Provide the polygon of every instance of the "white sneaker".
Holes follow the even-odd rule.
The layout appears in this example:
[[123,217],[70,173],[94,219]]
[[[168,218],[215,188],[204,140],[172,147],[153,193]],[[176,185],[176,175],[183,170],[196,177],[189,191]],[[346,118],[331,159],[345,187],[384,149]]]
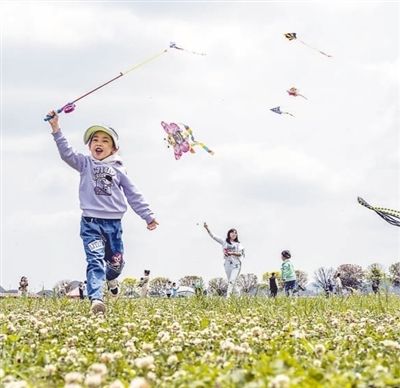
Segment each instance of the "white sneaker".
[[114,297],[118,296],[119,290],[119,284],[117,279],[115,279],[107,281],[108,288],[112,296]]
[[91,309],[92,313],[97,314],[105,314],[106,310],[106,307],[103,301],[96,299],[92,301],[91,305]]

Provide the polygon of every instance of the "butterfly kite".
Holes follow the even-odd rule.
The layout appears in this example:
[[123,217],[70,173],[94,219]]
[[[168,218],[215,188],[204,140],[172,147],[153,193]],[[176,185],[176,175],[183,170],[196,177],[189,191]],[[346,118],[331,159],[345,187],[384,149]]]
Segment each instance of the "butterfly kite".
[[282,111],[281,112],[280,106],[277,107],[269,109],[275,113],[280,114],[287,114],[293,117],[295,117],[294,115],[288,112]]
[[300,96],[304,98],[304,99],[308,99],[305,96],[299,93],[299,89],[298,89],[294,87],[290,88],[287,92],[290,96],[294,96],[295,97]]
[[[79,97],[68,103],[64,105],[55,112],[59,113],[63,112],[66,113],[70,113],[74,111],[76,107],[75,103],[116,80],[120,78],[126,74],[138,68],[151,62],[160,57],[164,54],[168,52],[168,49],[165,49],[160,52],[131,67],[131,68],[123,72],[121,72],[116,76],[108,81],[93,89]],[[173,42],[170,42],[169,49],[175,49],[188,52],[193,54],[200,55],[206,55],[206,54],[190,51],[178,46]],[[45,122],[50,120],[55,116],[48,115],[44,118]]]
[[332,57],[331,55],[327,54],[324,52],[316,48],[311,46],[300,39],[297,38],[297,34],[293,32],[294,33],[285,33],[284,36],[290,41],[294,40],[298,40],[300,42],[304,45],[314,50],[315,50],[323,55],[328,57]]
[[200,146],[206,151],[212,155],[215,153],[208,148],[205,144],[197,141],[194,138],[192,129],[188,126],[184,124],[179,125],[175,123],[171,123],[169,124],[163,121],[162,120],[161,125],[167,134],[167,138],[163,139],[169,143],[168,147],[172,147],[174,151],[175,160],[179,160],[183,154],[189,151],[192,153],[195,153],[194,146]]
[[374,211],[387,222],[395,226],[399,226],[400,228],[400,211],[385,208],[372,206],[368,204],[365,200],[360,197],[358,197],[358,202],[369,209]]

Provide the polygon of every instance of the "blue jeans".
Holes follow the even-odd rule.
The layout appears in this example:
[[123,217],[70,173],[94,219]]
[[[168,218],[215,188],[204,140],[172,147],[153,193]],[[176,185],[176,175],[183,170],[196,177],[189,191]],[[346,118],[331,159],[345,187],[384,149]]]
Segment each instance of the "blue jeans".
[[294,291],[296,286],[296,280],[292,280],[290,281],[286,281],[284,284],[285,292],[287,296],[289,296],[291,292],[293,294]]
[[122,234],[121,220],[111,219],[105,219],[86,217],[82,217],[80,235],[83,241],[84,249],[86,254],[87,266],[87,292],[90,300],[98,299],[103,300],[103,287],[105,280],[113,280],[119,276],[124,266]]

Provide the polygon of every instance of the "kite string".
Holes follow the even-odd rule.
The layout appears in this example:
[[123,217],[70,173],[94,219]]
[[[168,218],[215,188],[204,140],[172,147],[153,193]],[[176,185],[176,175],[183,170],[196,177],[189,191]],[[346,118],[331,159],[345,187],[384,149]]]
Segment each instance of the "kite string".
[[140,63],[135,65],[129,69],[123,72],[121,72],[121,75],[124,75],[135,69],[136,69],[154,60],[161,56],[169,50],[165,49],[163,51],[147,59]]
[[[73,111],[75,107],[73,104],[78,101],[91,94],[98,90],[114,81],[133,70],[138,68],[156,59],[168,51],[169,50],[165,49],[163,51],[135,65],[129,69],[124,72],[120,72],[118,76],[117,76],[97,87],[91,90],[79,97],[74,100],[73,101],[66,104],[61,108],[57,110],[57,114],[63,112],[66,107],[70,106],[72,108],[67,112],[65,109],[65,113],[68,113],[72,111]],[[47,121],[51,120],[54,116],[49,115],[48,114],[44,120]]]
[[103,84],[88,92],[82,96],[72,102],[73,103],[74,103],[94,92],[110,83],[114,81],[133,70],[134,70],[156,59],[168,51],[165,48],[163,51],[145,60],[140,63],[135,65],[129,69],[123,72],[120,72],[120,74],[112,79]]

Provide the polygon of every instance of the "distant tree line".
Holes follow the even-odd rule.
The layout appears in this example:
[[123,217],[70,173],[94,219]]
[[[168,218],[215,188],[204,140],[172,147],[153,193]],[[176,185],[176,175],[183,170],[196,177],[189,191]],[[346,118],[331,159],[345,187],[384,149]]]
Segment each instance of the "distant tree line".
[[[371,264],[365,269],[358,265],[354,264],[344,264],[340,265],[336,268],[328,267],[320,267],[314,272],[312,281],[309,284],[307,272],[300,270],[296,270],[297,282],[304,288],[313,289],[317,292],[327,290],[329,283],[333,283],[335,275],[339,272],[344,289],[360,291],[367,291],[373,282],[379,281],[382,286],[389,288],[400,288],[400,261],[390,265],[387,272],[384,271],[383,266],[378,263]],[[264,295],[269,293],[269,279],[274,271],[279,286],[282,287],[281,274],[279,270],[265,272],[259,280],[256,274],[250,273],[239,275],[237,282],[237,289],[241,295]],[[182,287],[189,287],[202,293],[217,296],[222,296],[226,295],[228,285],[226,279],[222,277],[218,277],[210,279],[207,284],[201,276],[193,275],[188,275],[178,279],[177,284]],[[167,277],[155,277],[150,280],[149,285],[149,295],[157,296],[163,295],[167,284],[171,280]],[[77,281],[61,280],[54,286],[53,290],[56,295],[61,296],[65,295],[77,286]],[[138,280],[131,277],[126,277],[122,282],[122,289],[124,294],[129,295],[137,295]]]

